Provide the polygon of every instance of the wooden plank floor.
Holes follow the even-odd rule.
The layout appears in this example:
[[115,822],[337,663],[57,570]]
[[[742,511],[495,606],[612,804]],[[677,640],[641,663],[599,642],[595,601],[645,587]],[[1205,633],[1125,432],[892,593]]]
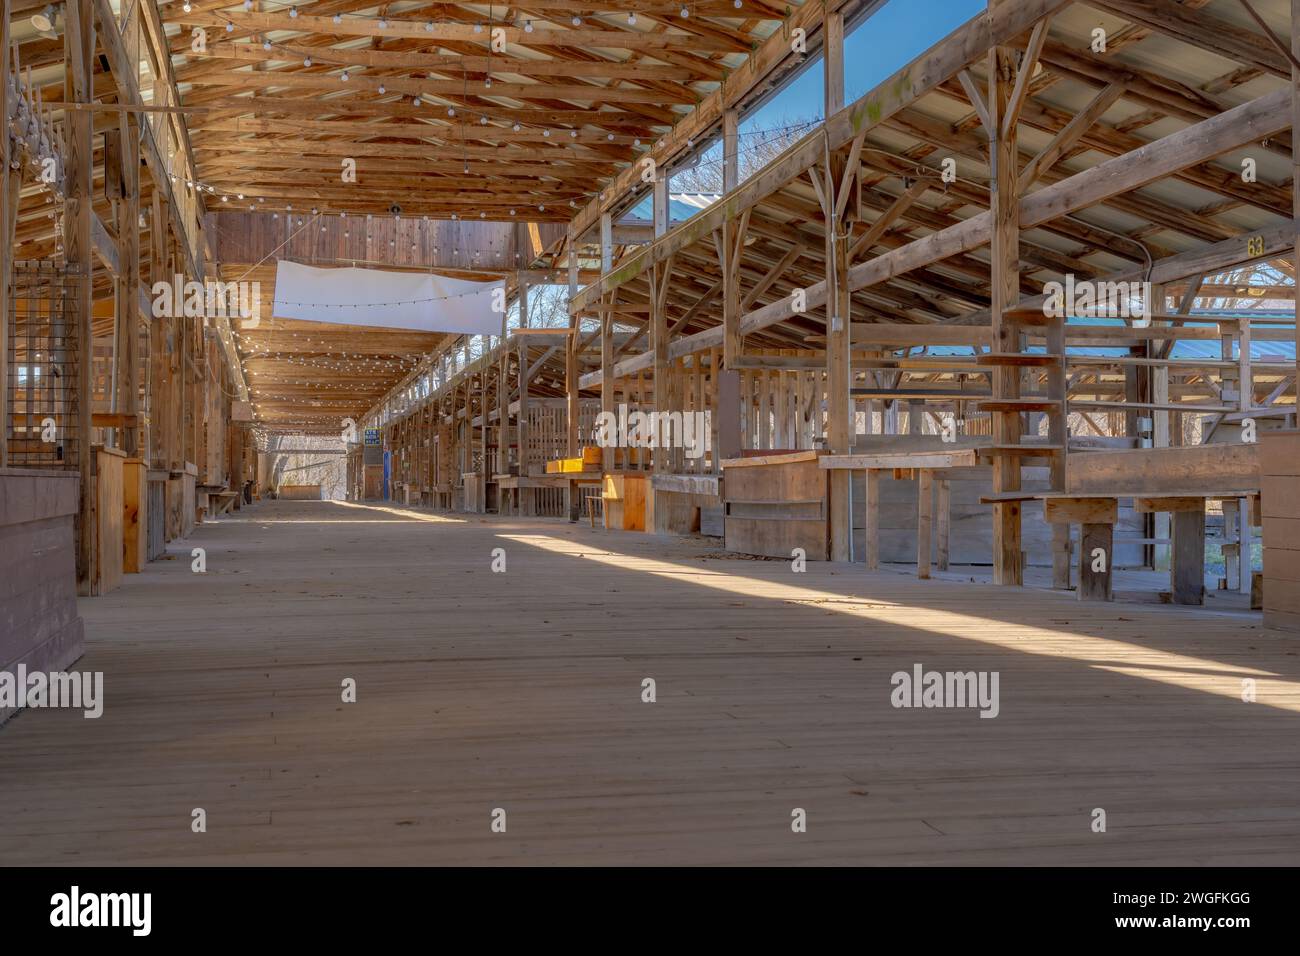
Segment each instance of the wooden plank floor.
[[[105,672],[105,715],[96,721],[69,711],[27,711],[0,729],[0,863],[361,863],[1278,864],[1300,864],[1300,638],[1261,629],[1256,616],[1144,605],[1082,606],[1071,596],[812,563],[799,575],[786,562],[736,559],[701,541],[595,531],[556,520],[438,517],[431,512],[321,502],[269,502],[202,528],[112,595],[83,602],[89,649],[77,668]],[[893,709],[889,675],[918,663],[935,670],[991,670],[1000,673],[1000,716],[981,720],[974,710]],[[206,548],[207,574],[191,573],[189,548]],[[1259,700],[1241,702],[1241,678],[1255,677]],[[357,680],[358,703],[340,702],[343,678]],[[793,807],[807,810],[808,832],[790,832]],[[207,833],[191,833],[191,809],[207,810]],[[642,678],[657,680],[657,703],[641,702]],[[1108,832],[1091,833],[1091,811],[1106,809]],[[490,833],[490,813],[505,808],[507,832]],[[491,573],[492,549],[505,548],[507,572]]]

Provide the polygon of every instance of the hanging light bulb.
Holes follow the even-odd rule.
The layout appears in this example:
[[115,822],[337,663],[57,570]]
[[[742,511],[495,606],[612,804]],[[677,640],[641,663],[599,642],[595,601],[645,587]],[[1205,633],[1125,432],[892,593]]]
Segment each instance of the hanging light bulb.
[[481,23],[474,23],[474,32],[477,34],[482,32],[483,28]]
[[342,23],[342,17],[337,13],[333,15],[332,20],[335,25]]
[[379,29],[387,29],[388,25],[388,21],[384,18],[380,18],[378,22]]
[[488,120],[485,115],[480,117],[480,125],[488,125]]
[[298,12],[296,7],[291,7],[288,15],[292,18],[298,18]]
[[227,21],[225,30],[228,34],[234,31],[234,25],[232,21]]
[[386,93],[386,86],[381,82],[378,88],[378,92],[382,95]]
[[414,107],[419,107],[423,104],[419,96],[413,98],[412,103]]
[[520,123],[516,122],[512,124],[512,131],[519,132],[521,128]]
[[614,135],[611,131],[611,133],[607,133],[607,140],[609,141],[613,141],[614,139]]
[[346,70],[341,73],[341,80],[346,83],[350,78],[349,72]]
[[303,62],[303,67],[308,67],[312,66],[312,61],[310,57],[306,57]]
[[448,107],[447,114],[449,117],[453,117],[456,115],[454,107]]
[[252,0],[243,0],[243,9],[246,11],[250,11],[252,8]]
[[490,89],[492,85],[492,81],[490,76],[485,77],[485,88]]
[[684,4],[679,12],[681,18],[689,18],[689,9]]
[[550,134],[550,130],[548,129],[544,129],[543,132],[543,136],[547,138],[549,138]]
[[524,33],[533,33],[533,25],[531,20],[525,20],[524,27]]
[[581,26],[582,20],[580,16],[575,15],[571,21],[573,26]]
[[432,21],[427,21],[425,24],[425,28],[426,32],[432,32],[434,28],[434,25]]
[[635,25],[637,21],[636,16],[634,12],[629,12],[627,17],[627,21],[629,25]]
[[263,50],[269,52],[273,48],[269,40],[264,40],[262,46]]

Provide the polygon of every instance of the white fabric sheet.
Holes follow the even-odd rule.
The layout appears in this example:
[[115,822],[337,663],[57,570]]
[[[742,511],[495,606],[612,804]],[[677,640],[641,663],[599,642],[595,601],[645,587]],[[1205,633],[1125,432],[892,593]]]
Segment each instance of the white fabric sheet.
[[[504,303],[504,281],[479,282],[448,278],[424,273],[386,271],[360,268],[319,268],[283,260],[278,260],[273,315],[277,317],[340,324],[476,335],[501,335],[502,313],[492,307]],[[494,302],[493,290],[502,290]]]

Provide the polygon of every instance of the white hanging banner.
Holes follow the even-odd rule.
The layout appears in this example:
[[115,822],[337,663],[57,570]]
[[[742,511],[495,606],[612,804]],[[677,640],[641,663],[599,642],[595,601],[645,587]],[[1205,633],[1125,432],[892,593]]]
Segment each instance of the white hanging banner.
[[273,316],[326,323],[475,335],[500,335],[505,297],[505,280],[482,282],[453,279],[425,273],[385,271],[359,268],[319,268],[279,259],[277,266]]

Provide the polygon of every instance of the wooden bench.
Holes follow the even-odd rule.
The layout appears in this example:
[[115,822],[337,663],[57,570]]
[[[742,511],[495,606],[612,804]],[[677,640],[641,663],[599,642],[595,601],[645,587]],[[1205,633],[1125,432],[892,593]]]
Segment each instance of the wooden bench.
[[1177,489],[1144,494],[1127,491],[1089,491],[1085,492],[1033,491],[1008,492],[982,496],[982,503],[1037,500],[1043,502],[1044,520],[1050,524],[1080,524],[1079,600],[1110,601],[1113,595],[1112,581],[1114,542],[1114,526],[1118,522],[1119,501],[1132,499],[1136,513],[1170,513],[1172,517],[1171,593],[1173,604],[1200,605],[1204,603],[1205,502],[1212,500],[1252,499],[1251,513],[1258,513],[1258,489],[1239,488],[1229,490]]

